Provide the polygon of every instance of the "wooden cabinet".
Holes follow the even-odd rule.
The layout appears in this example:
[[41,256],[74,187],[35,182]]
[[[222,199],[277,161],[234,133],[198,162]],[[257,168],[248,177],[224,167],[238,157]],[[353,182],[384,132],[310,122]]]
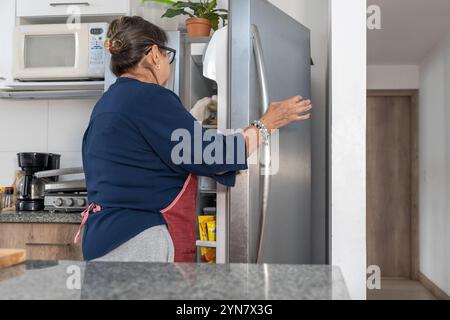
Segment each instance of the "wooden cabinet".
[[129,13],[130,4],[130,0],[83,0],[79,1],[65,0],[17,0],[17,17],[48,17],[69,16],[75,14],[96,16],[113,15],[125,15]]
[[27,260],[73,260],[77,261],[82,260],[81,245],[73,243],[74,236],[78,230],[78,225],[72,224],[26,224],[2,223],[0,226],[0,248],[5,248],[26,249],[27,255]]

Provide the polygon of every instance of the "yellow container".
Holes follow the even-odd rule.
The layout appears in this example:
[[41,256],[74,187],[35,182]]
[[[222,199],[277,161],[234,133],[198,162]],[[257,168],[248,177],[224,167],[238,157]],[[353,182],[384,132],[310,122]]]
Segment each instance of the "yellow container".
[[214,216],[200,216],[198,217],[199,227],[199,232],[200,240],[203,241],[209,241],[208,236],[208,230],[207,223],[210,222],[215,221],[216,217]]
[[208,241],[212,241],[215,242],[216,240],[216,221],[210,221],[208,222],[207,223],[207,229],[208,237]]
[[[216,216],[198,216],[199,230],[200,241],[215,241],[215,222]],[[216,248],[208,248],[204,247],[199,249],[202,257],[202,261],[209,263],[215,263]],[[211,240],[213,235],[212,231],[214,231],[214,240]]]

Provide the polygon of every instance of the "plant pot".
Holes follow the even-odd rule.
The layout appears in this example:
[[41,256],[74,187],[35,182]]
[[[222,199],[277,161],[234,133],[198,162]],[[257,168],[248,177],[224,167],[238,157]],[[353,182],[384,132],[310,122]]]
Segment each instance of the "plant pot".
[[190,18],[186,20],[186,26],[188,34],[191,37],[207,37],[210,35],[212,27],[211,21],[207,19],[203,18]]

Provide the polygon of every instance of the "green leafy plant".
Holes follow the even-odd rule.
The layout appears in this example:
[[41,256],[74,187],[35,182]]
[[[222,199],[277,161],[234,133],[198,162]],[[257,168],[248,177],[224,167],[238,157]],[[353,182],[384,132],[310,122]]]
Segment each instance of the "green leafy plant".
[[222,20],[224,25],[225,25],[228,18],[228,11],[225,9],[221,9],[217,8],[217,0],[199,0],[198,2],[190,1],[183,1],[161,0],[142,0],[142,2],[155,2],[165,4],[167,4],[169,7],[162,17],[171,18],[181,15],[185,15],[194,18],[202,18],[207,19],[211,21],[213,30],[218,30],[220,20]]

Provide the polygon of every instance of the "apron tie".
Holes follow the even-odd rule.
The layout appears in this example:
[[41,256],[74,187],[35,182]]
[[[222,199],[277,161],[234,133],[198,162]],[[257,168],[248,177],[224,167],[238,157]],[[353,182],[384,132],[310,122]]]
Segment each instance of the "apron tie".
[[76,244],[79,242],[81,234],[81,232],[84,226],[88,219],[90,212],[92,211],[95,213],[99,212],[102,210],[101,206],[98,205],[94,203],[91,203],[81,214],[81,215],[83,218],[78,231],[74,239],[74,243]]

